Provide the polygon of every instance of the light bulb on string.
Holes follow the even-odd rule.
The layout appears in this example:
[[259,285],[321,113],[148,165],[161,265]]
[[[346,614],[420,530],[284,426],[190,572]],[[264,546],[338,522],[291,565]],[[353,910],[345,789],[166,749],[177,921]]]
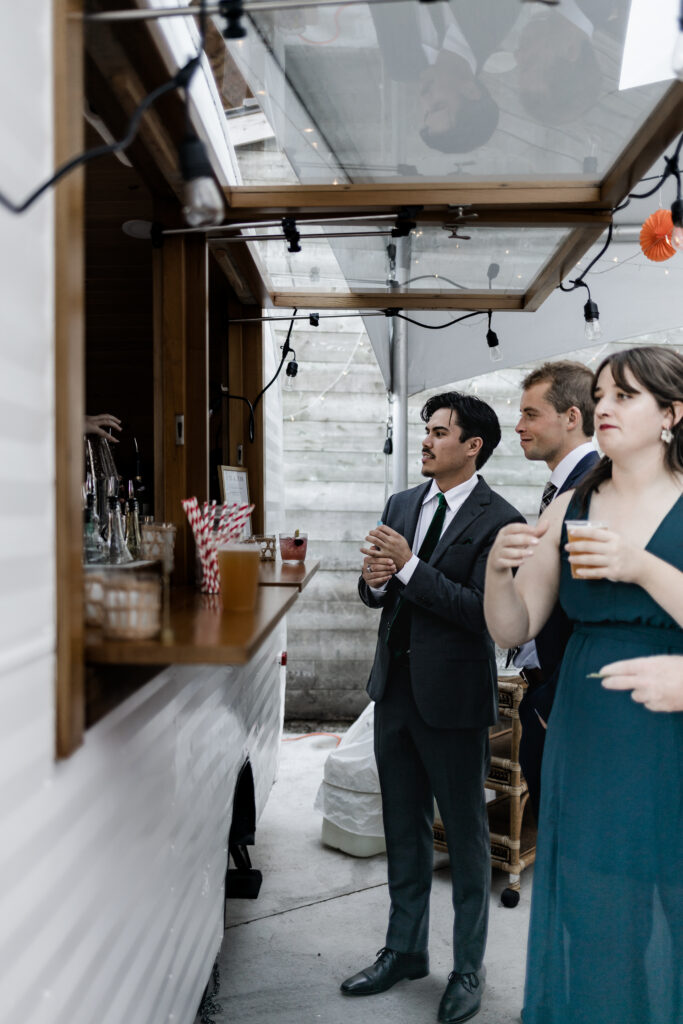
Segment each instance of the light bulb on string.
[[673,226],[670,239],[671,244],[677,252],[683,251],[683,199],[677,198],[672,204],[671,211]]
[[489,309],[488,314],[488,328],[486,336],[487,345],[489,350],[489,356],[492,362],[497,362],[501,361],[503,357],[497,335],[493,330],[491,326],[492,313]]
[[204,143],[193,133],[188,133],[179,148],[179,155],[181,171],[184,182],[183,194],[184,200],[183,213],[186,223],[192,227],[221,224],[224,216],[224,204],[222,195],[215,181]]
[[599,320],[599,310],[597,305],[590,297],[589,291],[589,297],[584,306],[584,321],[585,319],[584,333],[586,340],[591,341],[598,340],[601,336],[601,326]]

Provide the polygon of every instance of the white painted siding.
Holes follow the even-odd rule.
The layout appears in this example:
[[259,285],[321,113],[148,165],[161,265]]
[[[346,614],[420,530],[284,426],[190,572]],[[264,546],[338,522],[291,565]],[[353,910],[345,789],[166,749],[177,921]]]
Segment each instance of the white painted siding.
[[[28,1024],[191,1024],[222,936],[226,847],[235,779],[246,756],[251,757],[260,814],[276,771],[282,713],[282,691],[277,656],[283,645],[284,627],[277,629],[250,664],[242,668],[203,666],[167,668],[87,733],[84,746],[65,762],[54,762],[54,544],[52,200],[49,194],[21,218],[0,213],[0,833],[0,1019]],[[52,170],[52,48],[50,6],[41,0],[25,0],[0,10],[0,35],[8,44],[0,68],[0,187],[18,199]]]
[[49,706],[46,682],[51,678],[51,658],[6,676],[2,706],[4,762],[0,807],[3,819],[2,875],[4,886],[1,1003],[10,1018],[45,1024],[130,1024],[192,1020],[222,936],[224,883],[232,798],[240,765],[251,756],[259,815],[275,776],[282,710],[277,657],[282,639],[276,632],[247,667],[183,666],[167,668],[87,733],[84,747],[64,763],[53,764],[51,715],[35,711]]

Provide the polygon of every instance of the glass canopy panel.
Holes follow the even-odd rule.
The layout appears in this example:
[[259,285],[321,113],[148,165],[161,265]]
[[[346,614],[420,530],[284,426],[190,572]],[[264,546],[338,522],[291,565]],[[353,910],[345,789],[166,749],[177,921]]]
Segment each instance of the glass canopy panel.
[[[325,238],[324,231],[332,228],[307,227],[303,221],[297,225],[302,234],[319,233],[321,238],[302,238],[300,253],[289,253],[285,241],[250,242],[270,292],[340,293],[367,292],[402,294],[421,292],[452,294],[460,291],[524,293],[541,269],[570,233],[566,228],[480,228],[469,225],[458,232],[470,238],[451,238],[450,230],[438,225],[420,225],[409,237],[411,260],[408,280],[397,288],[391,286],[393,272],[387,248],[394,241],[389,230],[377,224],[378,235],[371,237]],[[334,230],[344,230],[335,225]]]
[[[566,0],[554,7],[511,0],[453,0],[437,3],[397,2],[306,8],[245,15],[246,39],[228,42],[230,54],[250,89],[288,162],[283,179],[307,183],[407,181],[543,180],[596,181],[603,177],[669,86],[667,81],[619,91],[619,78],[631,0]],[[278,180],[270,160],[258,166],[252,164],[245,180],[265,184]]]

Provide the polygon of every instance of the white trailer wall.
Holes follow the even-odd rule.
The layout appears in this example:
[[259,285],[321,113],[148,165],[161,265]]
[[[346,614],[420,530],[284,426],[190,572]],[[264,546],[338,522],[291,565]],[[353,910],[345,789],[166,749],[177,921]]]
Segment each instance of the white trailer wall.
[[[261,750],[253,763],[259,814],[275,774],[282,706],[278,655],[284,632],[276,631],[248,667],[169,667],[88,732],[83,747],[65,762],[54,762],[54,717],[55,611],[54,607],[53,208],[50,193],[23,217],[0,213],[0,832],[0,1020],[37,1024],[191,1024],[222,935],[228,818],[237,771],[247,747]],[[52,30],[49,4],[42,0],[25,0],[20,4],[3,4],[0,16],[3,59],[0,63],[0,188],[17,199],[52,171]]]

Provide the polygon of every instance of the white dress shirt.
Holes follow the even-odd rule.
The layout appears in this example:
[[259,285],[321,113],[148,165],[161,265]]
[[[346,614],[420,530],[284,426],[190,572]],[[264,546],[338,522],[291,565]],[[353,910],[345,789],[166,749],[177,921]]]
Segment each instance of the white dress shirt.
[[[441,492],[435,480],[432,480],[431,486],[424,497],[420,511],[412,546],[413,552],[419,551],[438,505],[438,496]],[[468,480],[444,492],[447,505],[442,533],[447,529],[456,514],[473,491],[478,483],[478,477],[475,472]],[[396,577],[404,584],[408,583],[420,561],[417,554],[413,553],[411,557],[400,570],[396,572]],[[369,588],[376,594],[384,593],[387,584],[377,588]]]

